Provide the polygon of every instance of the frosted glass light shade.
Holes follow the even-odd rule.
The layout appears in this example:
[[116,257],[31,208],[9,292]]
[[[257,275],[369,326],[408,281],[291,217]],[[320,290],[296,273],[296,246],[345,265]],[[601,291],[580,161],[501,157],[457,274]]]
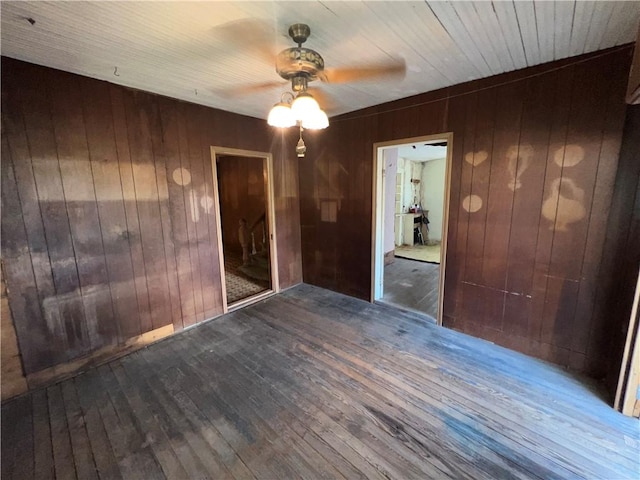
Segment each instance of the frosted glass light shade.
[[328,118],[326,114],[323,110],[319,109],[310,113],[302,120],[302,127],[306,129],[323,129],[328,127],[329,123]]
[[269,125],[276,127],[283,128],[287,128],[296,125],[296,119],[293,114],[292,110],[288,104],[283,102],[281,102],[274,105],[269,113],[267,121]]
[[291,110],[295,119],[302,121],[309,116],[314,112],[319,110],[320,108],[316,100],[309,94],[305,92],[302,92],[295,98],[291,106]]

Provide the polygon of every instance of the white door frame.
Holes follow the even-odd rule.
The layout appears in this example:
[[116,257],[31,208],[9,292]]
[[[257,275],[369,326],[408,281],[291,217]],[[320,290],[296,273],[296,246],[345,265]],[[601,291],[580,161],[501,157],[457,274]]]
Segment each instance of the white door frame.
[[[273,158],[271,153],[238,149],[216,146],[210,146],[213,177],[214,210],[216,219],[217,237],[220,277],[222,291],[223,313],[235,310],[279,292],[279,286],[275,216],[274,188],[273,183]],[[271,289],[264,292],[236,302],[230,308],[227,302],[227,298],[221,225],[220,210],[220,202],[216,156],[232,156],[256,158],[262,159],[266,164],[267,178],[265,195],[269,245],[270,253]]]
[[372,267],[370,299],[373,302],[382,298],[383,288],[384,258],[384,240],[383,236],[384,224],[384,198],[385,192],[383,152],[383,148],[415,143],[434,143],[440,141],[447,141],[444,205],[442,232],[437,319],[438,325],[442,325],[445,271],[446,271],[446,256],[449,212],[453,135],[452,131],[432,135],[400,139],[383,142],[373,143],[373,162],[374,166],[372,204]]

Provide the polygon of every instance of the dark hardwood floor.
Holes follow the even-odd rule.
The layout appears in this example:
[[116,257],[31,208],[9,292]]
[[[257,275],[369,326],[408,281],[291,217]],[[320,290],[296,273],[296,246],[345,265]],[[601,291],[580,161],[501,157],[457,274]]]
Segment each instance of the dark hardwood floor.
[[2,478],[141,478],[327,479],[334,478],[478,478],[497,479],[528,478],[639,478],[639,422],[616,413],[600,399],[593,384],[553,366],[460,333],[435,326],[423,316],[365,302],[304,284],[261,302],[199,326],[69,380],[19,398],[2,406]]
[[383,302],[403,308],[425,313],[435,319],[437,318],[439,275],[440,265],[421,261],[395,257],[394,262],[384,267]]

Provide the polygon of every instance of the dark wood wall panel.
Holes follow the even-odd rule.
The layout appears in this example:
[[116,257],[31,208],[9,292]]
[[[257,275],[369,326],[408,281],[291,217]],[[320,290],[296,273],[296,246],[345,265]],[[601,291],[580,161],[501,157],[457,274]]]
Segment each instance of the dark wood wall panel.
[[25,316],[24,321],[16,325],[16,335],[30,335],[30,341],[20,346],[23,358],[29,359],[24,361],[24,368],[38,368],[56,361],[64,361],[67,352],[54,352],[50,341],[55,333],[60,334],[60,331],[52,332],[47,326],[40,304],[40,300],[34,272],[32,265],[32,258],[29,254],[27,234],[23,220],[22,210],[9,146],[7,141],[3,134],[2,149],[2,212],[1,231],[3,259],[7,278],[15,279],[16,286],[7,291],[11,308],[24,312]]
[[[494,291],[502,293],[498,306],[507,309],[524,296],[514,286],[508,284],[514,279],[509,274],[513,266],[514,255],[504,254],[512,251],[512,240],[517,233],[516,226],[531,227],[529,223],[518,222],[518,199],[526,195],[520,191],[529,184],[521,178],[526,168],[525,163],[531,156],[531,147],[526,143],[521,141],[521,131],[523,119],[523,94],[526,87],[526,82],[518,82],[505,87],[496,98],[493,150],[486,160],[490,160],[490,181],[487,202],[487,211],[485,241],[483,256],[483,274],[481,284]],[[499,312],[494,317],[491,327],[496,332],[512,328],[518,323],[516,318],[512,318],[510,323],[504,326],[504,312]]]
[[[626,171],[625,158],[621,156],[618,168],[603,162],[599,163],[593,197],[592,216],[589,223],[589,230],[581,276],[586,280],[581,285],[576,307],[576,318],[589,318],[589,325],[601,328],[602,322],[593,321],[611,313],[604,310],[604,302],[596,300],[602,289],[603,272],[608,277],[612,272],[602,268],[609,247],[605,243],[609,226],[617,229],[615,221],[611,221],[613,196],[620,187],[616,187],[617,170]],[[625,117],[626,106],[617,102],[612,97],[607,104],[602,136],[601,158],[618,157],[621,152],[621,146],[617,139],[616,133],[623,129]],[[577,332],[573,338],[572,349],[573,362],[586,362],[590,356],[598,358],[604,356],[604,352],[589,352],[590,337],[602,338],[601,331],[596,333],[592,327]],[[625,65],[621,63],[613,66],[613,75],[607,80],[616,83],[611,89],[612,95],[617,93],[618,88],[625,88],[627,82]],[[638,134],[628,131],[623,136],[623,142],[629,145],[629,137]],[[640,247],[640,237],[636,237],[636,252]],[[606,218],[597,214],[602,211],[608,211]],[[603,251],[602,257],[596,253]],[[618,317],[621,321],[624,315]]]
[[[9,98],[3,94],[2,99],[2,252],[7,276],[17,279],[15,287],[8,292],[12,308],[27,312],[26,321],[16,326],[16,332],[33,334],[33,343],[24,345],[28,353],[29,365],[25,362],[24,367],[37,368],[41,365],[66,360],[66,352],[53,352],[50,342],[53,335],[44,319],[43,310],[37,307],[47,298],[55,296],[55,289],[50,258],[47,250],[43,219],[38,201],[37,191],[25,128],[20,108],[19,98]],[[26,158],[28,160],[14,164],[14,159]],[[57,329],[55,334],[62,335],[61,329]]]
[[[607,379],[610,394],[612,399],[617,385],[628,328],[637,277],[640,265],[640,105],[630,105],[627,110],[618,171],[614,183],[615,187],[605,231],[605,252],[599,267],[599,281],[596,287],[596,301],[593,309],[594,315],[592,321],[595,327],[589,337],[586,351],[588,362],[606,355],[611,358]],[[611,321],[606,323],[595,321],[603,311]],[[609,342],[601,342],[602,338],[606,338]]]
[[163,243],[162,226],[160,219],[160,202],[157,185],[157,170],[165,167],[155,158],[151,142],[151,130],[160,126],[155,116],[154,102],[149,101],[148,95],[127,89],[122,97],[126,120],[134,189],[140,229],[140,240],[149,300],[151,326],[144,330],[155,329],[172,322],[169,289],[166,275],[167,267]]
[[[337,216],[338,217],[335,254],[340,264],[354,262],[359,265],[366,265],[370,263],[371,253],[371,237],[365,237],[356,242],[352,241],[358,237],[363,223],[371,220],[370,209],[365,209],[360,203],[361,194],[366,198],[371,198],[373,167],[372,162],[362,163],[357,162],[343,163],[343,158],[337,158],[329,174],[327,186],[331,189],[330,197],[337,198],[341,205]],[[357,123],[348,138],[344,139],[346,145],[350,145],[355,158],[371,157],[372,153],[371,145],[360,141],[375,131],[375,118],[370,116]],[[341,289],[351,295],[357,294],[359,290],[352,290],[350,286],[365,284],[370,278],[369,269],[356,268],[345,271],[336,277]],[[334,183],[333,179],[339,179],[338,184]]]
[[[58,200],[60,210],[66,209],[71,235],[73,254],[77,268],[80,285],[79,291],[73,293],[81,296],[84,311],[83,340],[88,341],[87,350],[94,350],[118,341],[117,323],[114,318],[113,306],[103,244],[95,191],[82,109],[82,93],[77,77],[68,78],[62,75],[53,75],[50,82],[43,88],[50,97],[51,116],[64,197]],[[58,303],[65,301],[58,296]]]
[[487,221],[487,204],[491,175],[491,162],[486,161],[493,156],[493,135],[495,118],[496,96],[495,88],[479,92],[475,107],[476,111],[473,140],[473,145],[470,153],[465,153],[465,163],[471,163],[471,185],[470,194],[473,199],[479,199],[480,205],[484,206],[469,216],[468,237],[475,241],[467,243],[465,277],[470,284],[482,285],[485,239],[486,235],[485,228]]
[[82,102],[85,128],[99,218],[101,225],[110,225],[112,228],[101,228],[102,243],[105,247],[106,264],[112,299],[119,299],[113,305],[118,342],[141,334],[140,317],[135,286],[132,281],[134,278],[131,251],[127,237],[127,219],[118,163],[108,159],[118,159],[112,118],[104,113],[112,110],[108,84],[95,84],[80,78],[80,88],[82,92]]
[[[344,115],[332,120],[331,127],[318,138],[318,149],[300,164],[302,249],[305,281],[363,298],[370,298],[370,270],[372,143],[453,131],[447,263],[444,304],[445,325],[560,364],[598,376],[605,372],[608,364],[601,347],[609,341],[601,328],[608,323],[600,289],[606,225],[616,172],[624,117],[624,86],[631,58],[631,48],[625,46],[464,84]],[[325,197],[340,201],[336,223],[323,222],[321,203]],[[325,186],[328,177],[332,188]]]
[[239,220],[244,218],[249,228],[256,225],[253,231],[257,249],[260,251],[264,229],[258,221],[266,212],[266,203],[264,177],[264,161],[260,158],[229,156],[218,156],[217,173],[219,181],[219,188],[222,232],[225,251],[242,256],[242,248],[239,238]]
[[212,123],[207,122],[206,108],[190,105],[193,110],[193,119],[195,123],[191,124],[193,129],[197,134],[197,141],[199,145],[199,156],[201,161],[196,173],[202,179],[199,187],[200,205],[202,209],[202,222],[198,224],[199,240],[199,246],[204,267],[201,271],[202,276],[204,311],[204,318],[210,318],[222,310],[222,293],[218,285],[220,276],[219,263],[219,251],[208,246],[217,244],[216,222],[214,216],[213,183],[210,144],[206,142],[206,131]]
[[[133,271],[132,281],[138,306],[139,320],[138,328],[140,333],[151,330],[151,318],[149,298],[142,247],[139,217],[134,184],[131,152],[128,141],[128,130],[123,98],[124,90],[111,85],[109,89],[111,104],[111,114],[114,126],[114,137],[116,144],[116,151],[126,218],[126,227],[121,234],[128,243],[130,248]],[[130,328],[134,331],[135,323]]]
[[292,140],[268,127],[266,122],[179,101],[9,59],[2,58],[2,252],[9,297],[25,372],[29,375],[107,347],[116,347],[137,336],[171,324],[176,331],[221,314],[222,308],[210,149],[211,145],[273,153],[280,286],[284,289],[301,281],[301,265],[297,161]]
[[286,216],[290,215],[295,219],[299,219],[301,206],[298,194],[298,157],[291,158],[289,152],[295,151],[297,138],[284,136],[282,133],[275,137],[273,146],[274,150],[273,159],[274,169],[275,223],[278,241],[285,245],[294,245],[298,248],[278,248],[278,269],[279,281],[281,285],[294,285],[302,280],[301,229],[300,224],[288,221]]
[[557,203],[553,201],[554,190],[558,187],[562,163],[558,164],[555,157],[555,152],[561,151],[566,140],[568,119],[570,114],[571,97],[574,75],[574,67],[569,67],[558,71],[553,94],[554,104],[550,119],[550,134],[548,142],[544,184],[542,194],[543,202],[541,206],[541,213],[538,224],[533,276],[531,305],[528,320],[527,339],[531,339],[527,346],[528,352],[544,357],[552,353],[541,351],[544,345],[551,345],[548,338],[542,336],[550,330],[549,326],[553,319],[553,309],[557,306],[554,302],[549,316],[548,299],[548,293],[555,294],[559,290],[552,284],[556,279],[550,278],[550,266],[554,235],[554,230],[549,220],[542,215],[543,208],[549,211],[553,218]]
[[[75,256],[71,231],[71,221],[66,207],[64,189],[56,145],[55,133],[52,120],[51,89],[41,76],[26,73],[26,81],[13,85],[20,93],[19,102],[29,149],[29,158],[13,158],[15,164],[30,160],[36,186],[55,289],[54,295],[43,298],[41,304],[47,329],[54,333],[53,338],[59,342],[58,349],[65,352],[67,358],[81,355],[90,351],[90,341],[88,337],[84,307],[82,300],[79,268],[75,261],[68,261]],[[8,273],[7,278],[8,289],[11,289],[14,282]],[[24,337],[17,328],[20,345]],[[18,323],[19,313],[14,313],[14,321]]]
[[[449,208],[449,234],[447,238],[448,263],[445,278],[445,290],[452,291],[454,287],[460,281],[462,273],[461,268],[464,263],[459,259],[463,258],[462,244],[460,240],[462,236],[461,229],[466,228],[466,224],[462,224],[461,219],[463,214],[459,208]],[[452,153],[452,161],[450,177],[450,203],[457,206],[461,205],[461,197],[463,189],[462,180],[464,141],[464,133],[459,133],[453,137]],[[450,129],[459,132],[464,132],[467,111],[466,100],[462,97],[454,97],[449,102],[448,114],[446,122]],[[443,315],[446,315],[448,324],[453,326],[459,317],[456,313],[460,304],[458,296],[454,295],[449,295],[444,298]]]
[[[326,139],[329,131],[311,132],[305,138],[307,149],[306,157],[300,159],[300,191],[308,191],[308,195],[301,196],[300,209],[301,218],[307,218],[311,220],[301,227],[301,242],[308,255],[315,256],[312,262],[303,262],[303,278],[313,278],[321,286],[335,289],[336,282],[334,266],[339,262],[336,257],[338,237],[337,217],[323,220],[320,212],[323,206],[327,209],[334,206],[339,211],[343,203],[343,197],[346,193],[346,187],[343,182],[347,173],[343,170],[344,166],[338,164],[336,158],[328,156]],[[321,252],[314,248],[318,243],[319,222],[322,222],[323,246]],[[341,134],[341,130],[337,129],[331,134],[335,135],[334,141],[347,141]]]
[[171,322],[176,330],[182,329],[183,321],[176,258],[175,247],[172,236],[172,225],[169,210],[169,201],[167,169],[167,157],[163,141],[163,129],[158,102],[152,105],[153,128],[151,130],[151,138],[156,175],[162,236],[166,265],[166,276],[171,308]]
[[456,290],[454,295],[458,313],[456,321],[460,323],[460,328],[464,328],[466,321],[469,317],[467,310],[471,305],[469,301],[478,290],[464,282],[467,276],[466,272],[470,217],[471,215],[468,209],[464,208],[465,202],[471,202],[473,171],[473,162],[464,159],[469,157],[473,159],[475,131],[477,115],[477,95],[475,92],[467,102],[464,123],[461,131],[463,136],[463,146],[461,180],[459,202],[455,207],[459,212],[458,232],[456,246],[457,250],[456,257],[460,263],[458,268],[460,272],[459,283],[464,286]]
[[190,117],[185,104],[179,104],[178,109],[179,120],[178,125],[181,170],[183,174],[182,187],[185,195],[184,199],[187,216],[187,232],[188,246],[195,312],[195,321],[200,322],[204,315],[204,303],[200,256],[196,218],[199,222],[200,209],[197,204],[198,193],[196,184],[201,182],[202,178],[198,179],[193,173],[194,167],[197,163],[198,150],[193,142],[196,132],[191,132],[189,127],[193,125],[193,121]]
[[159,98],[159,107],[162,120],[163,143],[165,155],[165,160],[170,223],[172,232],[171,239],[173,243],[178,284],[179,299],[182,315],[182,321],[173,326],[179,329],[190,326],[196,323],[195,290],[193,279],[188,231],[189,200],[187,190],[180,185],[188,180],[187,176],[183,169],[179,132],[179,127],[176,103],[168,99]]
[[519,111],[517,120],[512,127],[505,123],[504,129],[511,132],[503,166],[508,176],[507,189],[501,189],[507,196],[505,200],[512,203],[509,219],[505,221],[509,228],[508,244],[503,247],[509,252],[501,257],[506,260],[504,283],[506,292],[504,313],[501,326],[514,340],[516,349],[527,349],[526,339],[528,339],[529,321],[535,264],[535,251],[540,229],[540,213],[544,199],[543,192],[549,152],[549,139],[554,101],[557,100],[549,93],[555,91],[557,83],[557,74],[553,73],[545,76],[513,84],[514,97],[510,99]]

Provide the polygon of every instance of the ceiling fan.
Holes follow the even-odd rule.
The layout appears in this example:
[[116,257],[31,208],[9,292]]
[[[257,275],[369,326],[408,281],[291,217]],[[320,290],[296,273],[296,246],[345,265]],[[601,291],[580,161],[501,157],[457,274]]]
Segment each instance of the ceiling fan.
[[[291,82],[291,92],[284,92],[279,102],[274,105],[269,113],[267,121],[270,126],[285,128],[298,125],[299,129],[299,139],[296,149],[297,157],[304,157],[306,149],[302,136],[303,129],[324,129],[329,125],[328,116],[308,90],[309,82],[317,80],[327,83],[341,83],[360,80],[369,80],[382,77],[404,76],[406,67],[403,60],[357,68],[325,69],[324,59],[317,51],[303,46],[311,33],[309,25],[297,23],[289,27],[288,34],[297,45],[283,50],[277,54],[275,63],[276,71],[280,77]],[[269,88],[273,85],[267,84],[263,86]]]
[[[273,35],[270,27],[257,19],[247,19],[226,25],[220,34],[223,41],[229,44],[243,45],[250,48],[259,56],[275,66],[276,73],[282,78],[290,82],[292,91],[296,93],[307,91],[313,94],[322,104],[330,108],[337,103],[324,91],[317,88],[309,87],[309,83],[317,80],[328,85],[365,81],[387,81],[398,80],[404,77],[406,70],[406,64],[403,58],[390,58],[385,61],[334,68],[325,68],[324,58],[316,51],[303,45],[311,35],[311,29],[307,24],[297,23],[289,26],[288,35],[298,46],[285,49],[276,54],[267,47]],[[225,95],[244,95],[269,90],[282,85],[280,81],[268,81],[262,83],[232,87],[216,92]]]
[[298,23],[289,26],[288,34],[298,46],[284,49],[276,56],[276,71],[283,79],[291,81],[292,90],[296,92],[306,91],[308,82],[318,79],[326,83],[343,83],[357,81],[378,79],[384,77],[403,77],[406,69],[405,62],[401,59],[395,59],[391,61],[362,67],[340,68],[333,68],[325,69],[324,59],[316,50],[301,46],[310,36],[310,28],[307,24]]
[[[404,75],[405,69],[404,61],[395,61],[382,64],[359,67],[336,69],[325,69],[324,59],[317,51],[303,46],[311,33],[309,25],[298,23],[289,26],[288,34],[297,45],[283,50],[277,54],[275,63],[276,71],[280,77],[291,82],[291,88],[294,93],[284,92],[280,101],[269,112],[268,123],[273,126],[280,127],[288,127],[298,124],[303,128],[320,129],[328,127],[328,118],[325,112],[319,108],[318,103],[308,91],[308,83],[318,79],[323,82],[330,83],[341,83],[358,80]],[[265,87],[272,86],[266,83]]]

